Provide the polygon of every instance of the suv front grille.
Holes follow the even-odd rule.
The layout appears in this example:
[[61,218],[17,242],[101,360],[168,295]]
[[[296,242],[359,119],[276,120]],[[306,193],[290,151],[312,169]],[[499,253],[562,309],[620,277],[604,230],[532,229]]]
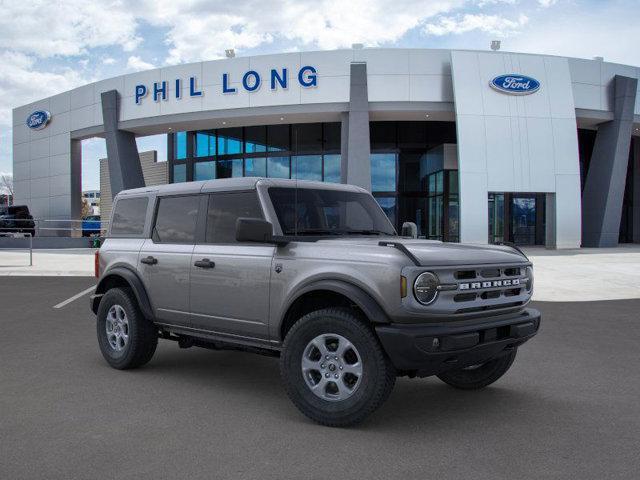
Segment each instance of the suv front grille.
[[[441,287],[436,300],[429,308],[430,312],[437,314],[458,314],[515,308],[524,305],[530,300],[531,292],[527,290],[527,267],[529,263],[520,264],[496,264],[473,266],[447,267],[438,267],[430,269],[438,276]],[[418,274],[426,269],[416,269]]]

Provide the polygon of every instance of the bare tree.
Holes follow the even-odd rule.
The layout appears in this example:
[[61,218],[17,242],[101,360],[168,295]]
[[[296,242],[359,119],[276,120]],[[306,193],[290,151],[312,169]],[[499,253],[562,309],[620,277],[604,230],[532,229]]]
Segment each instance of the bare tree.
[[4,192],[7,196],[7,205],[13,202],[14,195],[14,191],[13,176],[10,174],[0,173],[0,193]]

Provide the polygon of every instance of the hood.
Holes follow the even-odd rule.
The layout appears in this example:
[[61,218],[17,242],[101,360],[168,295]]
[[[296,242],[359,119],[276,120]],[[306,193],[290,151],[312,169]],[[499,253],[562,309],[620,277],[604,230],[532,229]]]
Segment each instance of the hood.
[[411,253],[419,260],[422,265],[439,266],[468,265],[486,264],[515,263],[528,262],[527,258],[512,247],[499,245],[475,245],[435,242],[426,240],[400,239],[400,243],[404,244]]
[[321,241],[354,246],[360,245],[369,247],[378,245],[380,241],[399,243],[403,244],[418,260],[422,266],[454,266],[488,264],[515,264],[529,262],[527,258],[512,247],[500,245],[474,245],[442,242],[429,240],[411,239],[396,237],[377,236],[377,237],[346,237]]

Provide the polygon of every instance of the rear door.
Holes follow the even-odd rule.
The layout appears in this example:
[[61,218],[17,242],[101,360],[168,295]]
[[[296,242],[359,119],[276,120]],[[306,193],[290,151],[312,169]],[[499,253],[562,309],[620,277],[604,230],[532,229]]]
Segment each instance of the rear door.
[[275,247],[269,244],[249,243],[238,243],[235,239],[235,224],[238,217],[264,218],[256,191],[236,192],[213,193],[208,196],[204,242],[195,246],[191,263],[191,302],[192,322],[194,327],[224,334],[264,339],[268,337],[269,286],[272,261]]
[[139,255],[139,268],[142,272],[151,303],[157,320],[162,324],[189,325],[189,282],[191,259],[195,243],[200,195],[180,195],[158,197],[151,238],[146,240]]

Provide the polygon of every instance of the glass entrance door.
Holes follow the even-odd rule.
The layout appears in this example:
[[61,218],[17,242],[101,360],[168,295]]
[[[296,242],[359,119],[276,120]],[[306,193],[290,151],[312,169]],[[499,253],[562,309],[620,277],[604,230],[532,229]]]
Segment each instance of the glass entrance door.
[[536,214],[537,204],[535,195],[514,195],[511,200],[510,236],[513,243],[520,245],[536,245]]

